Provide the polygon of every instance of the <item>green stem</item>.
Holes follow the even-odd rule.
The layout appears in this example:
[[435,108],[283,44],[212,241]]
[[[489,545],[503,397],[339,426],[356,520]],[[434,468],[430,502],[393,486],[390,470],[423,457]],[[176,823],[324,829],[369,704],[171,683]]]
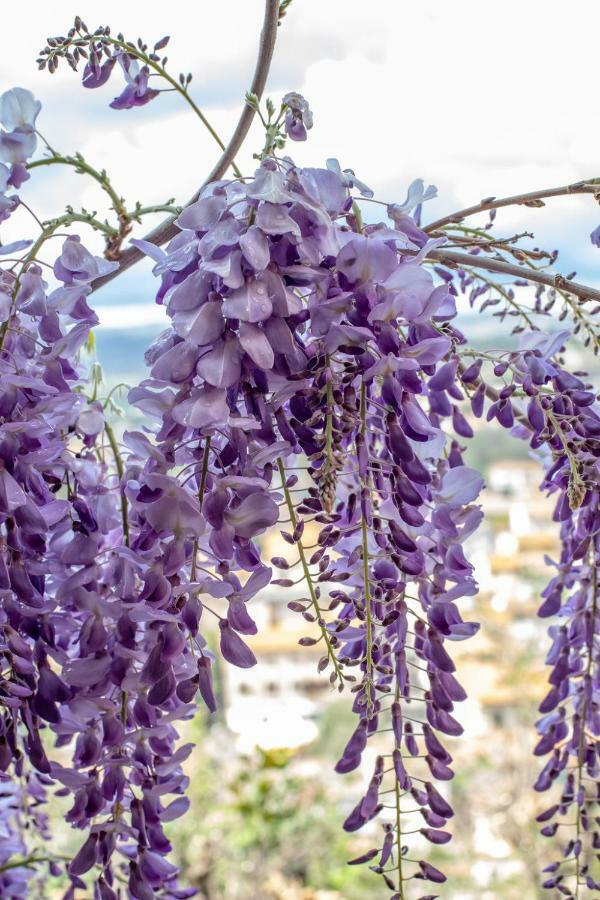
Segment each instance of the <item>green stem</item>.
[[[204,449],[200,483],[198,491],[198,499],[200,511],[202,507],[209,465],[209,460],[211,444],[211,435],[206,438]],[[191,573],[191,580],[194,581],[196,577],[198,545],[198,540],[197,536],[194,540]]]
[[[397,778],[394,778],[395,797],[396,807],[396,835],[397,859],[396,866],[398,877],[398,900],[405,900],[403,881],[402,862],[402,839],[401,816],[401,801],[400,786]],[[400,692],[398,680],[396,677],[395,698],[396,702],[400,703]]]
[[80,173],[84,173],[90,175],[110,197],[113,207],[119,217],[126,217],[127,214],[123,200],[117,193],[113,187],[105,171],[99,171],[89,164],[81,155],[70,156],[55,153],[53,156],[47,157],[28,163],[26,169],[33,169],[42,166],[58,164],[72,166]]
[[161,204],[144,206],[140,206],[126,213],[130,220],[140,221],[141,217],[150,214],[164,212],[176,216],[180,214],[182,208],[169,203]]
[[360,207],[356,201],[353,201],[352,206],[352,213],[355,219],[356,223],[356,232],[361,233],[363,229],[363,222],[362,213]]
[[[321,623],[322,619],[322,612],[318,600],[301,538],[295,541],[311,601],[327,650],[328,655],[334,668],[335,673],[341,684],[343,684],[344,678],[334,651],[328,631]],[[292,528],[296,529],[297,519],[292,498],[287,483],[287,478],[283,459],[278,458],[278,467]]]
[[105,421],[104,428],[106,434],[114,457],[120,484],[120,502],[123,530],[126,544],[129,548],[130,541],[127,500],[124,491],[122,483],[124,471],[123,463],[114,432],[109,423]]
[[93,229],[101,232],[111,239],[118,235],[118,230],[114,228],[107,223],[99,220],[90,214],[82,213],[69,212],[57,218],[45,223],[47,227],[52,226],[53,231],[62,226],[67,226],[75,222],[81,222],[88,225]]
[[466,271],[470,273],[472,277],[486,284],[487,286],[496,291],[504,298],[507,304],[514,308],[523,319],[531,328],[535,330],[535,324],[531,318],[523,308],[508,292],[502,285],[490,279],[471,269],[464,267]]
[[333,442],[333,387],[331,378],[329,378],[326,389],[327,407],[326,432],[326,459],[330,461],[332,456]]
[[59,859],[66,861],[70,861],[70,857],[64,856],[40,857],[31,856],[24,859],[8,862],[0,866],[0,873],[13,869],[20,868],[32,868],[39,863],[54,862]]
[[[372,698],[371,693],[373,680],[372,675],[373,666],[372,651],[372,622],[371,599],[369,571],[368,526],[364,513],[361,508],[362,561],[363,567],[363,576],[365,596],[366,660],[366,680],[368,693],[367,700],[367,708],[370,712],[372,706]],[[366,446],[367,434],[366,411],[366,386],[363,380],[360,389],[360,412],[361,426],[360,431]],[[363,489],[369,489],[367,474],[367,482],[362,485]]]
[[129,385],[121,382],[116,385],[110,390],[105,399],[103,405],[103,409],[106,409],[114,393],[119,390],[123,388],[129,388]]
[[51,237],[54,232],[59,226],[59,220],[55,220],[46,227],[42,232],[23,261],[20,272],[16,279],[12,294],[11,304],[6,321],[2,325],[0,332],[0,353],[3,349],[4,343],[8,329],[10,320],[14,312],[16,302],[16,298],[20,289],[21,279],[28,265],[35,260],[37,254],[47,239]]
[[[587,705],[584,678],[583,689],[583,701],[581,713],[580,732],[580,739],[578,751],[577,770],[577,789],[575,794],[577,798],[583,786],[583,768],[585,756],[585,721],[587,713]],[[598,573],[596,567],[591,567],[593,580],[592,593],[592,623],[590,640],[587,647],[588,655],[585,678],[590,680],[594,655],[594,629],[593,624],[598,613],[597,604]],[[575,858],[575,900],[580,896],[579,890],[581,875],[580,852]],[[576,836],[578,842],[581,838],[581,808],[577,803]]]

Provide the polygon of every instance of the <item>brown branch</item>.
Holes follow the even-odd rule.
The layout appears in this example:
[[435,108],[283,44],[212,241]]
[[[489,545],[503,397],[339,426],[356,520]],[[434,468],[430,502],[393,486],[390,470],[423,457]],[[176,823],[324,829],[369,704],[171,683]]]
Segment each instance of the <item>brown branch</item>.
[[[259,51],[255,71],[249,92],[254,94],[260,99],[264,90],[274,50],[279,16],[279,0],[266,0],[264,20],[260,38]],[[241,146],[248,132],[254,116],[254,110],[245,103],[236,128],[222,155],[202,185],[185,205],[188,206],[197,200],[201,190],[207,184],[223,177]],[[118,260],[120,268],[92,282],[94,292],[143,258],[144,254],[135,247],[130,247],[121,254]],[[144,236],[144,240],[159,246],[173,238],[179,231],[174,223],[176,217],[169,217]]]
[[427,256],[453,268],[467,266],[504,274],[530,282],[535,282],[573,294],[584,300],[591,299],[600,301],[600,291],[579,283],[567,279],[558,273],[554,275],[514,265],[498,259],[486,257],[479,254],[469,254],[440,250],[431,250]]
[[600,193],[600,179],[593,178],[566,185],[502,198],[490,197],[483,199],[480,203],[463,209],[439,219],[424,227],[425,231],[429,233],[446,225],[460,222],[467,217],[482,212],[513,205],[523,205],[533,207],[544,206],[543,199],[580,193]]

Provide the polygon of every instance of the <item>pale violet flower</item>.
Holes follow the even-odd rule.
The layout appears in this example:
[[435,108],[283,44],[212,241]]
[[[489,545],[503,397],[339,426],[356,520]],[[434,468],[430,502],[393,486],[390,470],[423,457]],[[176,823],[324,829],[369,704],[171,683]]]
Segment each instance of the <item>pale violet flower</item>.
[[9,131],[26,127],[34,130],[36,120],[41,108],[41,102],[35,99],[31,91],[19,87],[15,87],[3,93],[0,97],[0,122]]
[[409,185],[406,198],[402,204],[397,203],[388,205],[388,214],[393,220],[399,216],[409,214],[411,211],[424,202],[437,196],[437,188],[433,185],[429,185],[426,189],[423,179],[417,178]]
[[478,470],[465,466],[457,466],[448,470],[443,477],[438,497],[442,501],[452,507],[464,506],[475,500],[484,486],[484,480]]
[[336,173],[344,183],[345,187],[350,188],[355,187],[364,197],[371,198],[374,196],[374,192],[365,183],[358,179],[352,169],[346,169],[342,170],[339,161],[334,158],[328,158],[326,162],[327,169]]
[[41,107],[41,103],[35,99],[32,93],[25,89],[16,87],[6,92],[0,96],[0,121],[6,130],[0,131],[0,157],[4,162],[16,165],[25,163],[34,153],[37,145],[35,130],[35,122]]
[[295,92],[289,92],[283,98],[283,104],[287,109],[284,123],[284,127],[287,134],[292,140],[299,141],[305,141],[307,138],[307,131],[311,129],[313,125],[313,115],[308,103],[304,97],[300,94]]

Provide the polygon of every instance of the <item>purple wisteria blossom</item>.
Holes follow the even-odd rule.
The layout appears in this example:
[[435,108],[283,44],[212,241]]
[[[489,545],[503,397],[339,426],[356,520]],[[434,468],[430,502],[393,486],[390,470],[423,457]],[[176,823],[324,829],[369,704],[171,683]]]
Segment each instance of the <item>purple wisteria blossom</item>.
[[[157,96],[161,92],[150,87],[149,82],[150,71],[148,66],[140,66],[138,60],[126,53],[118,53],[116,57],[125,78],[126,85],[122,93],[110,103],[111,108],[122,110],[145,105]],[[97,86],[109,77],[109,70],[104,80],[105,70],[101,75],[93,86]],[[106,62],[103,69],[106,70]]]
[[[354,708],[360,724],[336,767],[341,773],[357,767],[367,739],[393,717],[392,770],[378,761],[368,792],[348,818],[345,827],[354,831],[382,811],[379,796],[397,776],[414,809],[399,808],[398,815],[415,825],[415,802],[432,843],[450,839],[442,829],[453,811],[433,782],[452,778],[451,758],[435,734],[459,735],[461,727],[451,712],[465,695],[443,643],[468,638],[479,626],[462,619],[457,602],[477,591],[462,545],[482,519],[475,501],[484,481],[462,463],[460,448],[440,427],[445,416],[456,422],[461,394],[453,387],[456,363],[443,363],[461,337],[447,321],[456,313],[450,294],[413,260],[421,247],[402,231],[378,224],[358,235],[342,218],[352,210],[348,175],[331,170],[304,170],[266,160],[251,181],[211,184],[178,220],[182,231],[163,255],[153,253],[162,284],[158,294],[174,324],[149,350],[150,377],[131,393],[131,401],[159,418],[155,446],[146,443],[147,462],[140,471],[130,456],[126,491],[146,555],[157,533],[163,580],[178,566],[178,605],[185,597],[194,640],[203,600],[196,593],[197,570],[216,570],[212,590],[220,585],[229,607],[219,618],[221,654],[231,664],[249,668],[256,660],[244,637],[256,630],[246,598],[271,577],[252,538],[278,520],[278,502],[292,518],[291,530],[283,535],[303,553],[302,533],[305,520],[321,523],[320,549],[310,555],[309,565],[318,567],[318,585],[309,581],[310,598],[296,605],[318,618],[327,651],[323,664],[339,688],[354,681]],[[183,473],[187,502],[197,503],[197,514],[185,513],[176,524],[173,499],[157,517],[150,516],[164,489],[154,473],[174,465]],[[289,461],[307,456],[315,487],[292,509],[285,504],[295,478],[285,475]],[[201,684],[187,666],[156,669],[165,696],[189,694],[187,683]],[[385,824],[380,864],[372,866],[388,882],[386,860],[398,861],[398,848]],[[412,781],[407,766],[412,755],[425,758],[430,781]],[[423,860],[413,876],[438,882],[443,876]],[[337,617],[326,623],[319,596],[325,589]],[[198,645],[204,679],[210,672],[210,660]],[[249,573],[243,595],[236,570]],[[409,325],[405,339],[398,338],[397,322]],[[187,537],[181,523],[195,523]]]
[[[467,698],[451,655],[452,642],[470,639],[480,627],[467,614],[477,587],[466,544],[481,522],[482,475],[465,463],[465,444],[475,433],[464,408],[525,438],[546,465],[542,489],[555,496],[562,548],[539,613],[551,619],[550,690],[540,705],[536,756],[548,757],[535,789],[557,791],[557,800],[538,817],[546,837],[572,827],[561,859],[547,867],[544,887],[574,898],[600,888],[591,862],[599,847],[598,814],[599,660],[598,611],[600,406],[585,373],[568,373],[561,355],[569,333],[528,330],[517,349],[496,356],[472,352],[455,321],[459,294],[470,286],[472,302],[485,291],[467,269],[429,265],[448,238],[420,225],[420,205],[437,194],[420,179],[411,182],[404,203],[385,204],[386,220],[363,225],[359,202],[374,192],[332,158],[325,169],[297,167],[291,159],[270,157],[270,142],[253,177],[210,182],[175,221],[178,231],[164,250],[145,240],[133,242],[152,258],[169,325],[146,350],[147,376],[129,392],[129,402],[144,416],[142,429],[115,436],[82,353],[98,320],[89,299],[95,285],[119,266],[92,254],[77,235],[65,237],[51,266],[41,257],[58,225],[46,222],[36,242],[20,241],[1,247],[0,290],[0,893],[16,900],[32,895],[41,880],[60,874],[68,878],[67,900],[84,891],[101,900],[181,900],[196,893],[180,885],[166,826],[189,809],[183,765],[195,747],[180,740],[179,727],[202,707],[209,716],[218,708],[213,676],[218,661],[248,670],[255,666],[253,598],[270,584],[289,588],[288,570],[300,565],[307,595],[288,604],[312,630],[299,643],[321,648],[318,669],[351,698],[355,725],[340,741],[335,773],[341,777],[370,761],[363,795],[348,802],[343,827],[353,833],[366,826],[374,847],[352,860],[379,875],[392,900],[405,900],[415,884],[446,881],[422,847],[448,843],[453,815],[451,740],[463,732],[457,705]],[[68,38],[50,39],[46,60],[52,72],[59,56],[86,60],[82,83],[90,89],[107,83],[118,63],[127,83],[110,105],[119,110],[145,105],[160,92],[150,86],[151,69],[160,73],[162,40],[148,53],[101,28],[92,36],[79,18]],[[17,87],[0,98],[0,220],[12,213],[36,143],[37,100]],[[67,865],[40,851],[48,838],[44,804],[51,789],[72,799],[65,820],[81,834],[78,849]],[[292,92],[283,97],[284,131],[293,140],[306,140],[313,116],[303,96]],[[296,559],[263,559],[262,536],[278,524]],[[515,291],[500,289],[511,307]],[[302,489],[296,470],[308,473]]]
[[[570,333],[563,330],[547,336],[539,332],[523,336],[520,349],[499,359],[494,368],[507,382],[487,411],[487,420],[496,419],[503,427],[528,440],[534,453],[540,456],[546,470],[541,488],[556,498],[553,520],[560,526],[561,549],[559,559],[547,561],[557,571],[543,592],[539,616],[552,620],[549,630],[551,645],[546,661],[551,668],[549,692],[540,704],[535,756],[548,757],[534,787],[539,792],[554,790],[557,800],[537,817],[545,837],[561,836],[564,846],[562,858],[546,867],[543,887],[571,898],[581,896],[581,889],[592,891],[600,889],[592,864],[600,839],[597,817],[599,769],[596,749],[600,730],[598,699],[600,671],[600,644],[598,620],[600,529],[598,482],[600,475],[600,408],[592,385],[584,380],[585,372],[572,375],[558,360]],[[461,375],[470,388],[480,380],[481,359]],[[472,394],[473,412],[479,417],[484,412],[479,389]],[[521,392],[525,398],[521,413],[514,407],[512,398]]]
[[313,125],[313,116],[307,101],[303,96],[295,92],[290,92],[284,96],[282,102],[286,109],[284,124],[284,129],[289,138],[295,141],[305,141],[307,138],[307,131],[311,129]]
[[31,92],[22,88],[16,87],[0,95],[0,123],[3,127],[0,134],[0,222],[8,218],[18,205],[18,195],[9,191],[18,191],[22,184],[30,177],[25,165],[36,150],[37,140],[35,128],[37,117],[41,108],[40,102],[36,100]]

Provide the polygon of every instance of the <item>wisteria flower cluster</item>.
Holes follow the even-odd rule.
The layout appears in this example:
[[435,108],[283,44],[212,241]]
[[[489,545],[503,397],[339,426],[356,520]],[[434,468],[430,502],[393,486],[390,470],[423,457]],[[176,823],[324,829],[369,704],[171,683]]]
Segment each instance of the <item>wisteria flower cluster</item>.
[[35,152],[37,144],[35,124],[41,105],[27,89],[16,88],[2,95],[0,107],[0,122],[3,127],[0,131],[0,202],[0,221],[6,220],[18,205],[18,195],[6,193],[11,190],[18,190],[29,177],[25,164]]
[[[571,331],[539,330],[514,290],[537,281],[534,313],[547,321],[558,297],[589,342],[598,340],[596,326],[584,310],[597,293],[564,277],[516,266],[509,259],[549,259],[490,235],[489,227],[460,232],[452,226],[469,214],[497,208],[493,199],[423,227],[422,207],[437,191],[416,179],[402,203],[385,204],[386,220],[365,225],[362,211],[374,194],[352,171],[329,159],[326,168],[302,168],[280,153],[286,140],[305,141],[313,116],[304,97],[291,92],[262,116],[258,95],[250,91],[246,106],[264,118],[266,141],[253,176],[211,180],[169,225],[171,241],[133,238],[134,253],[150,255],[170,326],[147,349],[148,376],[128,394],[144,426],[116,436],[84,360],[91,329],[99,324],[89,299],[96,285],[118,274],[122,230],[100,259],[70,232],[47,273],[42,258],[61,226],[89,220],[72,212],[43,226],[39,238],[10,245],[16,259],[0,266],[0,888],[4,897],[25,898],[47,878],[67,877],[66,899],[90,889],[97,900],[185,898],[196,892],[180,884],[165,826],[189,808],[183,764],[195,747],[180,741],[181,725],[202,707],[210,716],[218,707],[212,680],[217,657],[244,669],[257,663],[247,637],[257,633],[251,599],[270,583],[284,593],[300,572],[306,595],[288,604],[307,624],[303,644],[322,648],[318,670],[350,698],[356,726],[341,742],[335,770],[341,777],[360,768],[366,748],[376,749],[366,791],[350,804],[343,826],[349,833],[364,829],[373,846],[350,863],[369,865],[392,900],[431,899],[446,876],[431,861],[426,847],[451,841],[452,738],[463,732],[456,706],[466,697],[450,648],[478,632],[465,610],[477,589],[466,543],[483,519],[477,500],[485,482],[463,459],[474,418],[496,419],[544,460],[543,490],[555,496],[562,548],[539,613],[551,618],[550,691],[541,703],[536,755],[548,758],[534,788],[556,795],[539,817],[543,835],[565,834],[563,856],[545,869],[544,886],[572,898],[600,888],[594,867],[598,852],[599,625],[598,612],[600,407],[585,373],[569,373],[562,353]],[[74,68],[84,59],[83,86],[101,87],[119,64],[126,86],[110,106],[125,110],[156,98],[150,75],[171,79],[159,54],[168,39],[147,47],[77,21],[66,37],[50,38],[40,61],[53,72],[62,57]],[[0,154],[5,163],[4,190],[21,186],[36,147],[37,100],[18,87],[0,97]],[[519,348],[492,355],[474,351],[456,324],[457,305],[466,293],[472,304],[492,305],[522,333]],[[72,860],[50,854],[44,805],[51,792],[70,799],[66,821],[82,835]],[[260,536],[277,526],[294,557],[263,559]],[[132,222],[113,190],[114,209],[129,231]],[[20,205],[13,195],[4,201],[4,218]],[[490,281],[489,271],[513,278],[513,284]],[[178,87],[194,108],[186,75]],[[596,193],[593,182],[568,187]]]

